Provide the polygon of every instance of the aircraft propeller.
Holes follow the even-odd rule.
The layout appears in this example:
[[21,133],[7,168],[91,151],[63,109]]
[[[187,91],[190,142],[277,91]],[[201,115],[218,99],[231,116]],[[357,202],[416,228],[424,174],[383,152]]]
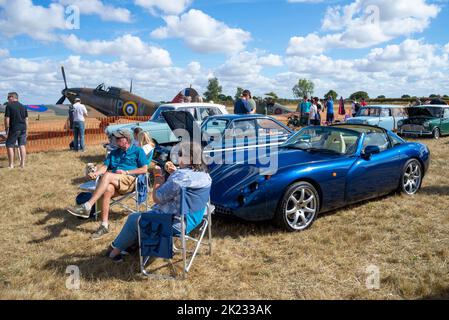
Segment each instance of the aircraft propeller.
[[62,92],[63,96],[60,98],[56,104],[59,105],[64,103],[67,97],[66,95],[67,93],[68,88],[66,76],[64,67],[62,66],[61,65],[61,69],[64,81],[65,87],[65,88]]

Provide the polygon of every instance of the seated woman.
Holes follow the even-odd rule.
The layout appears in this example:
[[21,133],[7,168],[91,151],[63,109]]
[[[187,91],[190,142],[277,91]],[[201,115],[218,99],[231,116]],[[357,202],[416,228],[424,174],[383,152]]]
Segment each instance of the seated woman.
[[[177,171],[172,165],[166,166],[167,170],[171,174],[166,182],[161,168],[157,166],[153,169],[154,177],[154,184],[152,196],[155,204],[149,212],[143,214],[161,213],[166,214],[179,215],[180,210],[181,192],[181,188],[209,188],[212,182],[211,178],[207,172],[207,167],[203,160],[201,146],[197,143],[184,142],[180,144],[179,155],[179,168]],[[111,245],[106,255],[115,262],[122,262],[122,257],[121,252],[136,244],[138,240],[138,235],[137,222],[141,214],[136,213],[129,216],[127,221],[122,229],[120,233]]]
[[143,129],[139,127],[136,127],[133,131],[134,135],[134,139],[133,144],[144,149],[146,155],[150,154],[151,151],[155,149],[155,144],[153,140],[147,132],[143,131]]

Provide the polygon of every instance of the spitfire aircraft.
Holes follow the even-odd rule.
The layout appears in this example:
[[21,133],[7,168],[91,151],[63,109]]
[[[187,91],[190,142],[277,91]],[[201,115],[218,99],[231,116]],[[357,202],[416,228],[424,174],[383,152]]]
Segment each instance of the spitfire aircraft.
[[[95,89],[91,88],[69,88],[64,67],[62,65],[61,69],[65,87],[62,93],[62,97],[57,101],[56,105],[28,105],[26,106],[29,111],[42,112],[49,110],[54,111],[56,115],[68,116],[69,107],[63,103],[67,100],[73,105],[76,98],[80,98],[83,104],[91,107],[101,113],[107,116],[150,116],[158,109],[159,104],[143,98],[132,93],[133,84],[131,80],[131,86],[129,91],[116,87],[112,87],[106,88],[104,84],[98,85]],[[177,103],[182,102],[183,97],[189,96],[194,100],[198,95],[197,91],[192,88],[188,88],[183,90],[173,99],[172,103]],[[0,106],[0,112],[4,112],[4,106]]]
[[90,106],[106,116],[151,116],[158,107],[156,103],[138,96],[132,93],[132,82],[131,85],[130,91],[115,87],[106,88],[104,84],[101,84],[94,89],[90,88],[68,88],[64,67],[61,67],[65,88],[62,92],[62,97],[55,105],[60,105],[64,103],[67,98],[73,105],[75,98],[80,98],[83,104]]

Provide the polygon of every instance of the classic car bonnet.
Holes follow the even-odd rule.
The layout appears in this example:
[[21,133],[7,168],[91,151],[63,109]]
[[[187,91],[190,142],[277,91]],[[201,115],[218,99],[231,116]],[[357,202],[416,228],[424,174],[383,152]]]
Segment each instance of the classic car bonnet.
[[406,109],[408,114],[409,118],[419,117],[436,118],[440,118],[442,109],[441,107],[411,107]]

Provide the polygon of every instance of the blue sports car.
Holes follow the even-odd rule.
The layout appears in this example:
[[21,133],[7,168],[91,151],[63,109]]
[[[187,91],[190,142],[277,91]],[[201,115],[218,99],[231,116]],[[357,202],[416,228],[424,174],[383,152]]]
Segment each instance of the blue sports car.
[[269,156],[276,161],[276,170],[267,174],[258,161],[239,161],[217,165],[210,171],[213,181],[211,195],[212,202],[216,207],[216,213],[235,216],[251,221],[257,221],[273,219],[282,227],[289,231],[301,231],[311,226],[318,214],[346,206],[351,204],[385,195],[397,190],[411,196],[419,191],[425,174],[429,167],[430,153],[428,147],[419,143],[408,143],[392,132],[378,127],[363,125],[352,125],[345,124],[328,127],[307,127],[300,131],[274,151]]

